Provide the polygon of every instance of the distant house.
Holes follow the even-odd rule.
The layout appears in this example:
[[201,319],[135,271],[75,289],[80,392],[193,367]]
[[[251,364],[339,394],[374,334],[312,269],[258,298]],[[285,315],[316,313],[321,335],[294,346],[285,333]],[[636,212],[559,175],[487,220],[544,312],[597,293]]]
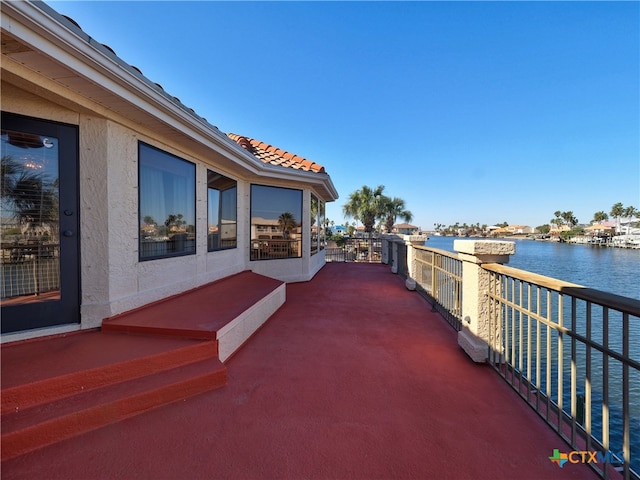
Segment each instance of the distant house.
[[[100,327],[103,319],[247,270],[286,282],[308,281],[325,265],[325,204],[339,197],[330,177],[322,166],[303,157],[246,136],[223,133],[156,83],[115,53],[44,2],[19,1],[2,3],[2,61],[1,65],[2,157],[10,159],[17,175],[38,172],[44,184],[35,196],[41,207],[39,215],[20,209],[17,201],[9,212],[3,197],[2,226],[2,342]],[[17,258],[25,259],[20,263],[3,260]],[[39,264],[38,279],[31,274]]]
[[555,225],[550,225],[549,235],[556,237],[560,235],[560,233],[569,231],[572,229],[567,225],[563,225],[565,224],[559,226]]
[[491,228],[491,236],[502,236],[521,235],[525,235],[534,233],[534,229],[528,226],[514,225],[510,225],[505,227]]
[[401,235],[418,235],[420,228],[406,223],[401,223],[403,224],[398,224],[394,225],[392,232]]
[[584,228],[586,235],[593,236],[611,236],[615,230],[616,226],[616,222],[600,222],[602,223],[597,223]]

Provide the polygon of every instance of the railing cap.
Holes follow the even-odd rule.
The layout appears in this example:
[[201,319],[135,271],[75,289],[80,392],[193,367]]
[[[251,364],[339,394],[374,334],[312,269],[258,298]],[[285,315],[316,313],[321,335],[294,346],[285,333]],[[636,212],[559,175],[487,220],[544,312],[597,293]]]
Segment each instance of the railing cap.
[[487,240],[454,240],[454,250],[458,252],[476,256],[485,255],[510,255],[515,254],[515,242]]
[[409,244],[418,245],[424,245],[427,240],[428,240],[428,236],[424,235],[404,235],[404,237],[405,243]]

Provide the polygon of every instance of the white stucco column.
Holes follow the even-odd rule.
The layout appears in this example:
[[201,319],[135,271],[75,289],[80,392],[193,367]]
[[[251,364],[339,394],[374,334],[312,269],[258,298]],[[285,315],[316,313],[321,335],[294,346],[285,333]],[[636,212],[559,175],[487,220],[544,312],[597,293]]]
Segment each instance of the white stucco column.
[[391,267],[392,273],[397,274],[398,272],[398,239],[397,237],[392,240],[392,250]]
[[381,255],[381,259],[382,263],[387,265],[389,264],[391,260],[389,257],[389,242],[392,241],[393,236],[392,236],[388,234],[383,234],[381,237],[381,243],[382,241],[381,248],[382,248]]
[[459,259],[463,261],[463,289],[462,308],[463,326],[458,335],[458,343],[475,362],[485,362],[488,354],[489,339],[495,336],[495,332],[489,331],[489,300],[487,294],[490,277],[489,273],[479,266],[484,263],[496,263],[503,264],[508,263],[509,256],[515,253],[515,243],[503,241],[475,240],[454,240],[454,248],[458,253]]
[[428,238],[426,235],[405,235],[404,240],[407,252],[407,264],[408,274],[405,283],[406,288],[410,290],[415,290],[416,286],[415,276],[416,270],[415,251],[414,246],[420,246],[424,245]]

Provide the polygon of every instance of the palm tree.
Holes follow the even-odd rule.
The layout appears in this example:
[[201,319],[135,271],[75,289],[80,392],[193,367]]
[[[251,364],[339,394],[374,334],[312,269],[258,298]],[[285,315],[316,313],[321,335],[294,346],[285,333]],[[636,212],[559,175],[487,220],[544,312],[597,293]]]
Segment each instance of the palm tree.
[[295,218],[293,214],[289,212],[283,212],[278,219],[278,224],[282,230],[283,234],[283,238],[287,239],[289,236],[289,232],[297,226]]
[[39,172],[32,171],[9,156],[3,156],[1,162],[0,174],[1,194],[3,209],[7,212],[13,212],[13,216],[19,224],[35,223],[40,224],[55,224],[58,219],[58,201],[56,191],[58,187],[57,179],[53,182],[46,176]]
[[[363,186],[362,188],[351,193],[347,202],[343,207],[343,212],[346,217],[352,217],[361,222],[364,226],[365,233],[367,233],[369,246],[372,246],[372,234],[376,220],[384,217],[383,201],[384,197],[382,193],[384,189],[384,185],[380,185],[373,189],[367,186]],[[372,248],[368,248],[369,262],[372,257]]]
[[345,216],[360,221],[363,225],[366,232],[370,237],[377,219],[383,216],[382,202],[384,186],[380,185],[373,189],[367,186],[363,186],[362,188],[351,193],[347,202],[343,207],[343,212]]
[[609,217],[607,213],[603,211],[597,211],[599,212],[595,212],[593,218],[592,222],[595,223],[599,223],[608,220]]
[[610,213],[611,217],[615,218],[617,224],[616,233],[620,233],[620,217],[624,216],[625,210],[622,203],[618,202],[612,206]]
[[624,211],[623,215],[629,219],[637,217],[640,212],[633,206],[629,206],[624,209]]
[[561,215],[562,219],[572,228],[578,223],[578,220],[574,215],[572,211],[565,211],[567,212],[562,212]]
[[402,218],[405,222],[409,222],[414,218],[411,212],[405,208],[405,203],[403,199],[397,197],[391,198],[384,196],[383,195],[382,206],[384,213],[384,223],[387,233],[391,233],[398,217]]

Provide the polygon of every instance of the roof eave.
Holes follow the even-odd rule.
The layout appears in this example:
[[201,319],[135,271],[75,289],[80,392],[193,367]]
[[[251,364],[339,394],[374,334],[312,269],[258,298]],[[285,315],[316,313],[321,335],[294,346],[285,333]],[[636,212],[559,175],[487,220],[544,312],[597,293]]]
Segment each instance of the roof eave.
[[39,52],[58,61],[74,71],[80,76],[100,86],[104,90],[136,106],[151,118],[170,126],[189,138],[203,144],[233,161],[240,167],[255,173],[263,169],[262,162],[252,156],[239,155],[237,149],[231,148],[227,136],[161,88],[94,39],[46,4],[39,1],[38,2],[3,2],[2,11],[1,28]]

